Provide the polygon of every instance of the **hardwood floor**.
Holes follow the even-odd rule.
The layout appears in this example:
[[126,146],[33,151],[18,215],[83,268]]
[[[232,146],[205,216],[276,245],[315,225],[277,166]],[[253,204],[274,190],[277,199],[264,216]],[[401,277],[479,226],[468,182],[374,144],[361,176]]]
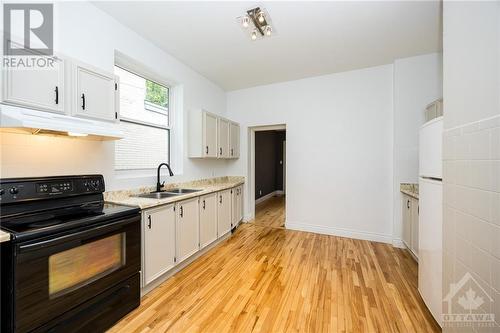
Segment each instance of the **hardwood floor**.
[[251,222],[258,225],[279,228],[285,228],[285,196],[275,196],[257,205],[256,204],[255,219]]
[[417,265],[407,252],[386,244],[266,227],[251,223],[241,225],[234,235],[198,259],[143,298],[141,306],[112,328],[110,332],[354,332],[439,332],[440,330],[423,304],[417,290]]

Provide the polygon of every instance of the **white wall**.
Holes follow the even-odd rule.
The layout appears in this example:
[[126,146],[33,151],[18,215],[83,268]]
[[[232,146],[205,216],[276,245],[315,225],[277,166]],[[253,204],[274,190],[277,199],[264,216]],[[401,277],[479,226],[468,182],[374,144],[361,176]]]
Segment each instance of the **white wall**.
[[[224,114],[226,109],[226,98],[223,90],[118,22],[88,2],[56,2],[54,6],[55,34],[55,47],[57,51],[108,71],[113,71],[115,50],[150,68],[154,68],[158,75],[178,84],[185,98],[180,106],[181,115],[177,119],[180,125],[178,132],[184,143],[184,150],[175,153],[179,155],[177,168],[182,167],[184,175],[168,178],[166,182],[224,175],[227,161],[195,161],[187,158],[187,110],[201,107],[215,113]],[[154,171],[135,173],[132,178],[129,174],[117,173],[114,169],[114,142],[92,142],[66,138],[1,134],[1,177],[36,176],[89,173],[103,173],[107,183],[107,189],[117,189],[155,183]]]
[[442,53],[434,53],[425,55],[395,60],[394,65],[394,237],[396,241],[402,239],[402,211],[401,207],[402,197],[400,190],[400,183],[418,183],[419,151],[419,130],[424,121],[424,111],[426,106],[433,101],[442,97]]
[[[241,158],[231,163],[229,169],[231,174],[248,174],[248,127],[273,124],[287,124],[287,199],[286,221],[287,227],[391,242],[393,223],[393,65],[386,65],[371,68],[229,92],[227,96],[227,111],[230,118],[241,123]],[[249,192],[247,187],[245,213],[249,215]]]
[[[444,32],[443,49],[444,59],[444,119],[445,129],[443,145],[444,162],[443,167],[444,193],[443,254],[443,296],[447,294],[452,283],[457,283],[468,271],[488,295],[483,295],[481,290],[472,284],[473,291],[485,300],[478,311],[484,313],[494,313],[497,326],[489,329],[476,326],[466,330],[455,327],[446,327],[443,332],[500,332],[500,326],[500,62],[500,2],[467,2],[445,1],[443,14]],[[456,303],[452,305],[460,309]]]

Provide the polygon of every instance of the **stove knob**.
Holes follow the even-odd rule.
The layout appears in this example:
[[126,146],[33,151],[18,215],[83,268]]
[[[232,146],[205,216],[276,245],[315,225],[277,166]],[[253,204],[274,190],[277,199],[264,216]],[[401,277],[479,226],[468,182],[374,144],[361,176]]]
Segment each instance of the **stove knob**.
[[10,188],[9,192],[10,194],[15,195],[19,192],[17,188],[15,187],[11,187],[13,188]]

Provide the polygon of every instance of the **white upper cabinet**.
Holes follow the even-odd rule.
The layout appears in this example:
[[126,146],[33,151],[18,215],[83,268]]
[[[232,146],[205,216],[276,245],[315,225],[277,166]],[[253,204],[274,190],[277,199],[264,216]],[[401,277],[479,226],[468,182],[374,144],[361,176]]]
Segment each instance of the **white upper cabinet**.
[[230,125],[230,151],[229,149],[230,158],[239,158],[240,136],[240,125],[234,122],[231,122]]
[[230,128],[230,122],[227,120],[219,117],[218,122],[218,128],[217,126],[218,134],[217,140],[218,144],[218,157],[221,158],[229,158],[230,156],[230,132],[229,134]]
[[177,249],[176,253],[177,261],[181,262],[195,253],[199,250],[199,211],[198,204],[199,198],[195,198],[182,201],[176,204],[177,215],[176,234],[176,243]]
[[5,69],[3,77],[4,81],[3,102],[39,110],[61,113],[65,113],[65,60],[53,56],[51,69],[30,70],[18,69]]
[[117,118],[115,107],[115,83],[114,74],[110,73],[79,63],[75,63],[73,67],[74,92],[73,95],[73,115],[83,117],[104,120],[113,121]]
[[217,240],[217,193],[212,193],[207,195],[200,197],[199,208],[200,222],[199,220],[200,228],[200,247],[203,248],[208,245]]
[[189,158],[217,158],[221,159],[238,158],[240,149],[239,146],[239,124],[220,117],[204,110],[191,110],[189,117]]
[[175,233],[176,217],[174,208],[174,204],[154,209],[148,210],[143,212],[143,235],[144,239],[143,248],[143,265],[142,269],[143,273],[144,285],[148,284],[175,266]]

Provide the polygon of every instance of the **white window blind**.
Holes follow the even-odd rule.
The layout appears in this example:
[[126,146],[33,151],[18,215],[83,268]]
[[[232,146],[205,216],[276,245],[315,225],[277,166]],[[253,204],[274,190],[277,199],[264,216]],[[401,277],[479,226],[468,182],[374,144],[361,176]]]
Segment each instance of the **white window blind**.
[[120,88],[120,126],[124,134],[124,138],[115,142],[115,169],[120,170],[145,169],[156,168],[160,163],[165,162],[169,163],[170,134],[169,121],[169,88],[136,74],[119,67],[115,65],[115,74],[119,76]]

